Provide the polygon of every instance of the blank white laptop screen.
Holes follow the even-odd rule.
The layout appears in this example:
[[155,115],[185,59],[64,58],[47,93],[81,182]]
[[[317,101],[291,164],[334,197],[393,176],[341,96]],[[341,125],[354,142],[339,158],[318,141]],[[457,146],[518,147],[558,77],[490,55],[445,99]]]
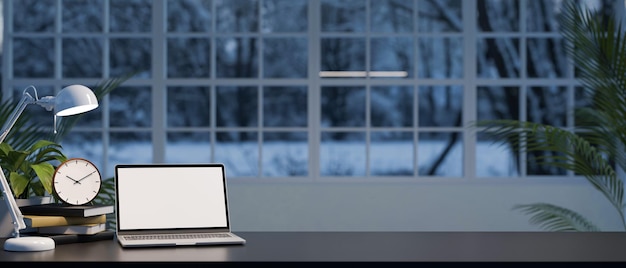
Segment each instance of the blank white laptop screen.
[[117,197],[122,206],[118,207],[118,227],[120,231],[127,230],[194,228],[228,228],[228,215],[224,182],[223,166],[217,166],[169,167],[165,166],[161,167],[157,166],[145,167],[121,168],[117,170]]
[[116,203],[116,237],[122,247],[179,246],[204,245],[244,244],[246,240],[231,232],[229,223],[227,199],[226,178],[223,164],[215,163],[211,164],[151,164],[115,165]]

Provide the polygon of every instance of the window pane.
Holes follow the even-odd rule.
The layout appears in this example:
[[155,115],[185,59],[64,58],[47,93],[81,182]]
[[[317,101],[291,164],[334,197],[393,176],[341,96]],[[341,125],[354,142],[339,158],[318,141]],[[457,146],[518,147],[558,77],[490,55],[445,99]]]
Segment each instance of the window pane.
[[307,74],[308,57],[307,40],[304,38],[265,38],[263,41],[263,76],[269,78],[305,78]]
[[110,61],[111,76],[120,77],[135,72],[139,72],[138,76],[143,77],[151,77],[151,44],[150,39],[123,39],[111,39],[111,46],[110,53],[111,63]]
[[[55,20],[55,15],[57,11],[55,3],[57,1],[51,0],[21,0],[17,1],[12,1],[13,7],[12,13],[13,15],[13,32],[54,32]],[[36,14],[36,19],[33,19],[34,14]]]
[[216,23],[218,32],[258,32],[258,0],[215,0],[216,15],[217,17]]
[[462,20],[462,0],[439,0],[435,1],[425,0],[418,0],[418,26],[420,32],[460,32],[464,30],[464,26]]
[[151,32],[152,12],[152,0],[110,0],[110,26],[111,32]]
[[13,52],[14,62],[19,64],[13,64],[13,75],[17,78],[52,78],[54,75],[54,40],[51,38],[15,38],[13,42]]
[[211,11],[211,0],[167,0],[167,32],[211,32],[211,20],[213,15]]
[[444,132],[419,133],[418,150],[418,164],[420,176],[446,176],[459,177],[463,176],[463,159],[462,136],[461,132],[444,133]]
[[477,119],[480,120],[507,119],[519,120],[520,106],[519,91],[519,87],[495,86],[482,86],[477,88]]
[[374,127],[408,127],[413,126],[414,112],[414,91],[412,86],[375,86],[377,87],[372,87],[370,95],[371,119],[371,125]]
[[[526,106],[527,110],[527,121],[561,127],[565,127],[567,123],[568,107],[568,91],[566,87],[550,86],[537,86],[528,88],[528,94]],[[563,169],[543,164],[544,161],[551,161],[550,159],[557,155],[563,156],[562,154],[545,151],[531,151],[526,154],[527,175],[565,175],[566,171]]]
[[401,37],[397,38],[371,38],[371,71],[402,71],[406,72],[406,77],[413,77],[413,53],[413,39],[409,37]]
[[[63,77],[70,78],[101,78],[103,73],[103,47],[102,40],[98,38],[65,38],[62,43],[63,51],[62,63]],[[90,55],[89,60],[85,60],[85,54]],[[83,53],[74,53],[77,51],[81,51]]]
[[463,49],[462,38],[419,38],[418,57],[418,77],[423,78],[433,78],[437,79],[452,78],[463,78]]
[[252,127],[258,125],[258,87],[246,87],[242,86],[238,87],[231,87],[221,86],[217,88],[216,95],[216,104],[217,126],[222,127]]
[[359,0],[344,0],[340,1],[334,0],[321,0],[321,29],[325,32],[361,32],[365,31],[366,19],[365,6],[366,2]]
[[370,1],[371,23],[370,22],[372,32],[409,32],[413,31],[413,2],[404,0],[378,0],[376,1]]
[[304,0],[263,0],[261,8],[262,20],[261,31],[265,33],[274,32],[306,32],[308,25],[308,18],[307,9],[308,1]]
[[101,132],[81,132],[73,130],[67,133],[66,135],[60,143],[62,145],[64,154],[69,157],[78,157],[87,159],[96,165],[102,174],[103,178],[108,178],[114,176],[114,170],[104,167],[102,136]]
[[259,176],[259,154],[258,133],[254,132],[218,132],[216,135],[217,140],[215,146],[215,161],[217,162],[224,163],[227,177],[240,177]]
[[110,123],[112,127],[148,127],[152,125],[152,120],[151,113],[152,109],[151,104],[151,92],[149,87],[118,87],[109,94],[110,114],[111,121]]
[[233,78],[237,77],[246,78],[259,77],[258,70],[259,57],[256,38],[221,38],[217,40],[217,56],[216,54],[217,74],[218,77],[229,77]]
[[365,71],[365,38],[321,38],[321,71]]
[[565,44],[561,38],[529,38],[527,41],[527,49],[526,49],[528,58],[527,69],[528,76],[532,78],[565,78],[567,73],[568,64],[568,60],[566,57]]
[[512,177],[520,175],[518,166],[519,160],[519,154],[515,154],[509,145],[489,138],[483,133],[477,133],[476,156],[476,175],[479,177]]
[[365,176],[366,153],[365,134],[361,132],[354,133],[348,132],[322,132],[320,148],[320,174],[323,176]]
[[168,163],[186,163],[211,162],[210,132],[167,132],[167,141],[165,147],[165,161]]
[[152,133],[144,131],[130,131],[126,132],[112,132],[110,135],[110,146],[108,147],[109,157],[109,163],[122,163],[126,164],[143,163],[153,163],[153,158],[151,134]]
[[211,53],[210,46],[211,41],[207,38],[169,38],[167,41],[167,76],[171,78],[191,78],[195,77],[200,78],[206,78],[210,77],[210,57]]
[[376,176],[413,176],[415,159],[414,155],[414,140],[412,132],[388,132],[372,132],[371,137],[370,160],[369,158],[371,175]]
[[538,87],[531,87],[528,92],[527,107],[527,121],[563,127],[566,125],[567,109],[567,89],[564,87],[548,86],[542,87],[536,86]]
[[263,166],[263,176],[273,177],[280,176],[308,176],[308,133],[304,132],[265,132],[263,135]]
[[561,0],[542,0],[540,1],[526,1],[525,3],[527,8],[526,13],[526,20],[527,30],[530,32],[554,32],[558,31],[558,13],[561,8]]
[[63,32],[103,32],[104,4],[104,0],[91,0],[87,1],[83,0],[62,0],[62,22]]
[[321,121],[322,127],[332,127],[365,126],[365,89],[362,87],[322,87],[321,98]]
[[[575,87],[574,90],[574,109],[587,108],[591,107],[592,105],[592,91],[589,90],[582,87]],[[578,116],[574,116],[574,124],[575,126],[579,126],[584,122],[580,122],[580,120]]]
[[521,1],[515,0],[477,0],[477,25],[479,30],[487,32],[512,32],[519,31],[519,7]]
[[461,126],[462,120],[463,90],[463,86],[419,86],[419,126],[424,127],[446,127]]
[[481,78],[517,78],[520,74],[519,39],[515,38],[487,38],[483,39],[478,39],[477,50],[477,62],[478,76]]
[[527,153],[526,161],[527,165],[527,175],[565,175],[567,170],[550,165],[542,164],[546,161],[550,162],[554,162],[553,160],[556,156],[565,157],[565,155],[558,153],[546,151],[534,151]]
[[179,87],[167,87],[167,94],[166,103],[167,111],[167,123],[168,127],[206,127],[210,126],[211,111],[210,92],[210,87],[177,86]]
[[307,89],[304,85],[300,87],[267,87],[263,89],[263,121],[264,121],[263,125],[267,127],[307,127],[307,109],[308,111]]

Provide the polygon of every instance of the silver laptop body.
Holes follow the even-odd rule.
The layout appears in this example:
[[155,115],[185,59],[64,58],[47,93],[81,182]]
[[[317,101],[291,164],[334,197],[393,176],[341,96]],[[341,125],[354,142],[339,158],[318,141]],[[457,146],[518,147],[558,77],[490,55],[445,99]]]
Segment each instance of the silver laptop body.
[[121,164],[115,166],[116,208],[116,239],[122,247],[190,246],[195,245],[245,244],[245,239],[231,232],[230,225],[225,171],[224,165],[219,163],[209,164]]

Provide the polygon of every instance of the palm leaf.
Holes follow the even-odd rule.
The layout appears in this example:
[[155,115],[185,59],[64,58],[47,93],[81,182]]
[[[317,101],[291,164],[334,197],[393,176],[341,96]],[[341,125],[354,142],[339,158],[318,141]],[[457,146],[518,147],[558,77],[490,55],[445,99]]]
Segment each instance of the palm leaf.
[[536,159],[542,164],[555,166],[567,169],[582,175],[598,190],[605,196],[622,216],[622,209],[624,190],[623,182],[618,176],[602,152],[598,150],[586,139],[569,131],[547,125],[529,122],[522,122],[514,120],[494,120],[478,123],[485,128],[485,133],[497,141],[506,140],[521,151],[549,151],[558,153],[545,158]]
[[531,204],[519,205],[514,206],[514,210],[519,210],[528,215],[531,215],[529,222],[540,226],[542,229],[550,231],[600,231],[600,229],[581,215],[569,209],[545,203],[535,203]]
[[577,118],[583,127],[591,130],[590,139],[607,152],[621,169],[626,170],[626,160],[622,149],[614,144],[626,144],[626,83],[626,37],[621,26],[621,22],[614,17],[609,17],[587,10],[580,9],[573,3],[567,3],[559,21],[562,26],[562,34],[567,41],[566,49],[573,60],[580,80],[586,91],[586,96],[592,99],[592,108],[582,108],[577,111]]
[[[626,40],[619,20],[614,16],[610,16],[580,7],[577,1],[565,1],[559,21],[561,26],[561,33],[566,42],[566,51],[573,61],[577,75],[586,95],[591,101],[588,107],[577,107],[575,113],[576,127],[571,131],[547,125],[513,120],[492,120],[479,122],[475,126],[484,127],[485,133],[497,141],[510,146],[517,151],[535,151],[552,152],[556,154],[545,154],[536,160],[542,164],[563,168],[584,176],[590,183],[606,197],[616,210],[626,230],[623,207],[624,181],[615,170],[626,170],[626,97]],[[581,231],[598,230],[595,226],[581,215],[565,208],[543,203],[514,206],[532,216],[529,222],[540,225],[544,229],[558,231]]]

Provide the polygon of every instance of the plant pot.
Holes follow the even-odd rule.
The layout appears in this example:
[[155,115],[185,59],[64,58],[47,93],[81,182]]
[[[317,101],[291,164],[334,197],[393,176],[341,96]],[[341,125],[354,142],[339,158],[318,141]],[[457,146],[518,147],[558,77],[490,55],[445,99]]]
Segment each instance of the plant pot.
[[[12,237],[13,232],[13,228],[12,219],[6,205],[6,203],[3,197],[0,197],[0,238],[5,238]],[[30,205],[34,205],[52,203],[53,201],[52,196],[36,196],[26,199],[16,199],[16,204],[17,202],[18,207]]]

